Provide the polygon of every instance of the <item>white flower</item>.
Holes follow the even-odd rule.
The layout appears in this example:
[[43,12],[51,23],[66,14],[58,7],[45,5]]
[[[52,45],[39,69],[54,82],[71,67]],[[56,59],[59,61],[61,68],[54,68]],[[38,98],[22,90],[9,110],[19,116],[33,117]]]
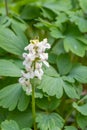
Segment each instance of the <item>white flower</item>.
[[23,49],[25,50],[32,51],[34,47],[34,44],[30,44]]
[[40,53],[40,57],[41,61],[47,60],[48,58],[48,53]]
[[27,95],[31,95],[30,94],[32,91],[32,87],[30,81],[26,81],[28,82],[28,85],[22,86],[23,90],[25,91]]
[[23,77],[22,77],[20,78],[19,79],[19,83],[25,85],[25,80],[27,80]]
[[42,78],[43,73],[44,73],[42,69],[36,69],[35,72],[34,72],[36,77],[41,80]]
[[42,63],[36,62],[35,67],[37,69],[41,69],[42,67]]
[[30,61],[34,61],[36,57],[35,54],[31,53],[30,53],[27,55],[27,59]]
[[48,67],[49,67],[49,63],[47,61],[43,61],[44,64]]
[[26,95],[30,95],[30,94],[32,91],[32,86],[30,86],[26,88]]
[[26,91],[26,94],[29,95],[32,91],[32,89],[30,81],[32,79],[35,77],[36,77],[41,80],[44,73],[42,69],[42,63],[43,63],[48,67],[49,67],[49,63],[47,62],[48,58],[48,53],[45,53],[46,49],[50,49],[50,45],[47,41],[47,39],[43,39],[43,41],[39,42],[39,40],[38,39],[34,40],[30,40],[30,44],[23,49],[29,52],[25,53],[23,53],[23,57],[25,60],[24,59],[23,64],[25,67],[25,71],[20,72],[22,73],[22,76],[19,80],[20,83],[23,87],[24,91]]

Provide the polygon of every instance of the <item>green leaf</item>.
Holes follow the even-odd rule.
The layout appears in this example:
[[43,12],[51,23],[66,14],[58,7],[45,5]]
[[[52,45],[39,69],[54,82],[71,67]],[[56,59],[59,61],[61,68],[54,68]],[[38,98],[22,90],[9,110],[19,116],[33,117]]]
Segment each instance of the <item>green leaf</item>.
[[[87,32],[87,21],[81,14],[81,12],[78,13],[80,14],[73,12],[69,12],[70,21],[75,23],[78,27],[80,31],[84,33]],[[80,16],[79,17],[79,15],[80,15]]]
[[63,34],[61,32],[58,28],[54,27],[50,28],[51,33],[50,31],[50,33],[53,38],[64,38]]
[[[4,130],[20,130],[19,126],[18,125],[16,122],[17,121],[12,120],[8,120],[10,121],[6,120],[2,122],[1,125],[1,129]],[[20,129],[22,130],[31,130],[31,128],[22,128],[24,129]]]
[[21,129],[23,128],[32,127],[33,123],[32,115],[32,111],[30,110],[31,108],[30,107],[25,111],[21,112],[17,110],[13,111],[9,113],[8,117],[9,121],[11,119],[16,121]]
[[75,80],[72,78],[74,77],[72,77],[68,75],[69,76],[62,76],[62,78],[63,80],[68,82],[71,83],[75,83]]
[[82,105],[83,106],[78,106],[78,104],[74,102],[73,105],[74,108],[82,114],[82,115],[87,116],[87,103]]
[[83,36],[78,36],[80,37],[76,37],[79,41],[83,42],[86,46],[87,44],[87,38]]
[[71,36],[67,36],[64,40],[64,47],[67,53],[68,51],[69,53],[69,49],[70,50],[75,54],[81,57],[83,57],[85,54],[85,45],[81,43],[81,42],[77,40],[73,37]]
[[55,17],[55,13],[54,13],[50,10],[46,8],[41,8],[42,12],[40,13],[42,14],[44,18],[46,18],[50,20],[53,20]]
[[59,128],[62,128],[64,124],[64,120],[61,118],[63,117],[61,117],[56,113],[44,114],[46,113],[41,113],[37,115],[36,120],[36,121],[38,124],[37,125],[39,129],[40,127],[40,130],[49,130],[47,129],[52,130],[54,130],[56,126],[57,129],[55,130],[59,130]]
[[1,59],[0,62],[0,76],[5,76],[16,77],[20,77],[21,75],[21,71],[15,64],[8,60],[5,60]]
[[[24,51],[24,47],[26,46],[25,41],[23,38],[23,37],[20,33],[20,36],[17,36],[14,32],[7,28],[5,28],[1,26],[0,27],[0,47],[8,52],[16,55],[21,56]],[[21,35],[21,39],[20,37]]]
[[53,53],[49,53],[48,62],[52,64],[55,64],[56,62],[57,55],[56,55]]
[[61,101],[54,97],[45,97],[39,100],[38,98],[36,101],[37,106],[41,109],[43,110],[52,111],[56,109],[60,104]]
[[80,114],[77,115],[77,120],[76,118],[78,126],[83,130],[86,130],[87,128],[87,116],[84,116]]
[[[11,111],[13,110],[17,107],[15,106],[18,106],[18,109],[21,111],[25,110],[27,108],[29,100],[27,96],[26,98],[26,96],[23,92],[21,85],[18,83],[16,84],[14,84],[7,86],[4,88],[0,90],[0,106],[2,106],[4,108],[8,108],[10,112]],[[21,100],[22,98],[22,102]]]
[[73,99],[75,98],[78,99],[80,98],[78,93],[77,92],[75,88],[76,86],[74,88],[73,84],[67,83],[69,82],[64,82],[63,86],[66,94],[67,94],[67,96]]
[[26,110],[27,106],[28,107],[30,99],[29,96],[25,95],[25,92],[23,90],[22,92],[19,99],[18,104],[18,106],[17,106],[20,111],[22,111]]
[[27,20],[29,20],[37,18],[40,14],[40,8],[38,6],[32,5],[26,5],[22,10],[21,14],[21,18]]
[[61,74],[63,75],[68,74],[72,67],[72,62],[71,64],[70,58],[68,54],[62,54],[58,56],[57,61],[57,66],[60,73]]
[[1,48],[0,49],[0,56],[5,55],[6,55],[7,52]]
[[[14,20],[11,26],[14,31],[18,37],[18,38],[20,41],[24,46],[24,47],[27,46],[28,42],[27,37],[25,36],[23,31],[19,25],[18,27],[18,22],[17,24]],[[22,24],[20,23],[19,23],[20,25]],[[23,25],[22,26],[23,28]],[[24,29],[24,31],[25,31],[25,30]]]
[[61,12],[61,14],[60,12],[56,18],[56,22],[55,23],[57,26],[61,23],[63,23],[67,21],[68,20],[68,16],[64,13]]
[[59,75],[55,68],[51,66],[48,68],[47,66],[44,70],[45,75],[51,76],[54,77],[59,77]]
[[3,122],[7,117],[8,110],[6,109],[4,109],[0,107],[0,126],[2,121]]
[[[23,38],[25,36],[23,32],[28,28],[27,27],[29,26],[25,23],[27,22],[25,22],[20,18],[21,17],[14,14],[14,19],[11,19],[11,23],[12,21],[11,25],[12,29],[14,25],[17,29],[16,33],[18,33],[19,32],[22,34],[23,33]],[[22,32],[20,32],[20,31],[21,31]],[[27,38],[26,39],[27,41]],[[25,44],[26,44],[26,43],[25,42]]]
[[64,130],[76,130],[78,129],[73,126],[65,126]]
[[21,130],[33,130],[30,128],[24,128]]
[[43,6],[51,10],[57,14],[58,14],[59,11],[67,11],[72,8],[71,3],[71,1],[67,0],[59,0],[55,2],[54,1],[52,2],[46,2]]
[[87,13],[87,0],[79,0],[80,5],[84,12]]
[[77,26],[78,26],[80,31],[84,33],[87,32],[87,20],[83,18],[77,18],[77,20],[75,22]]
[[56,42],[52,49],[52,53],[56,54],[57,55],[61,55],[59,54],[65,53],[64,47],[63,44],[63,40],[59,40],[61,41]]
[[61,98],[63,94],[63,88],[62,87],[63,81],[59,76],[59,78],[47,76],[48,75],[44,75],[41,83],[38,87],[38,89],[42,89],[44,93],[45,92],[50,96],[54,96],[55,94],[57,98]]
[[53,26],[52,23],[51,23],[48,21],[41,18],[39,18],[39,21],[45,26],[49,28]]
[[11,120],[10,121],[6,120],[5,121],[1,123],[1,129],[4,130],[20,130],[19,127],[15,121]]
[[74,78],[81,83],[87,83],[87,66],[75,65],[72,69],[70,73],[70,76]]
[[58,127],[55,127],[51,130],[62,130]]

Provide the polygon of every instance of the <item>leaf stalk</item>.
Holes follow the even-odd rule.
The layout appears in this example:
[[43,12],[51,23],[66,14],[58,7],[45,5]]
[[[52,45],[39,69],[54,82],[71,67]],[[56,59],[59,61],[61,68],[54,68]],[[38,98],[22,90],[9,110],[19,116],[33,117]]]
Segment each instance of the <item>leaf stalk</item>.
[[8,16],[8,4],[7,0],[4,0],[5,4],[6,15]]
[[37,130],[36,125],[36,117],[35,104],[35,87],[33,85],[32,90],[32,113],[34,125],[34,130]]

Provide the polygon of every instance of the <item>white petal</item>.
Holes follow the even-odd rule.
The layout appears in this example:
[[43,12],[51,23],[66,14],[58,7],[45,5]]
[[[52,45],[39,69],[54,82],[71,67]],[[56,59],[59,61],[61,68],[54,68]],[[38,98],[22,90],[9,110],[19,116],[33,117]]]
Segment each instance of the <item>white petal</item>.
[[42,80],[40,79],[42,79],[43,71],[42,69],[36,69],[35,72],[35,76],[39,78],[38,79]]
[[47,61],[43,61],[44,64],[48,67],[49,67],[49,63]]
[[43,42],[46,43],[47,43],[47,38],[43,39]]
[[27,53],[23,53],[23,57],[26,58],[27,57]]
[[47,43],[46,46],[47,49],[50,49],[51,47],[49,43]]
[[48,53],[41,53],[40,56],[41,60],[44,61],[42,60],[47,60],[48,58]]
[[40,69],[42,67],[42,63],[40,63],[36,62],[35,67],[36,69]]
[[26,94],[29,95],[31,94],[32,90],[32,89],[31,85],[27,87],[26,90]]
[[34,54],[29,53],[27,56],[28,60],[30,61],[34,61],[36,57]]
[[26,79],[24,77],[20,77],[22,78],[19,78],[19,82],[21,85],[25,85],[25,83]]

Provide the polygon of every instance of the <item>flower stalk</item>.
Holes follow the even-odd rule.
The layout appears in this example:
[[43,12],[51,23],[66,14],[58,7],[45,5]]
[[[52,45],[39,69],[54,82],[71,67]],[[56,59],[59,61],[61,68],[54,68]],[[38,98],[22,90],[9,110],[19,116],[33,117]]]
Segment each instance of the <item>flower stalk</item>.
[[35,104],[35,87],[33,85],[32,90],[32,114],[33,118],[34,130],[37,130],[36,125],[36,117]]
[[26,93],[27,95],[31,95],[32,93],[32,113],[34,125],[34,130],[37,130],[36,125],[36,119],[35,104],[35,87],[31,81],[33,80],[31,79],[38,78],[40,80],[41,80],[44,73],[42,67],[43,64],[47,66],[48,67],[49,67],[49,63],[47,61],[48,57],[48,53],[45,53],[46,48],[47,49],[50,49],[50,45],[47,41],[47,39],[43,39],[43,41],[39,42],[39,40],[37,39],[33,40],[30,40],[30,44],[23,49],[29,53],[23,53],[23,56],[25,59],[23,63],[23,64],[25,67],[25,71],[22,71],[22,76],[19,80],[20,84],[21,84],[23,89]]
[[7,0],[4,0],[5,4],[6,15],[8,16],[8,4]]

